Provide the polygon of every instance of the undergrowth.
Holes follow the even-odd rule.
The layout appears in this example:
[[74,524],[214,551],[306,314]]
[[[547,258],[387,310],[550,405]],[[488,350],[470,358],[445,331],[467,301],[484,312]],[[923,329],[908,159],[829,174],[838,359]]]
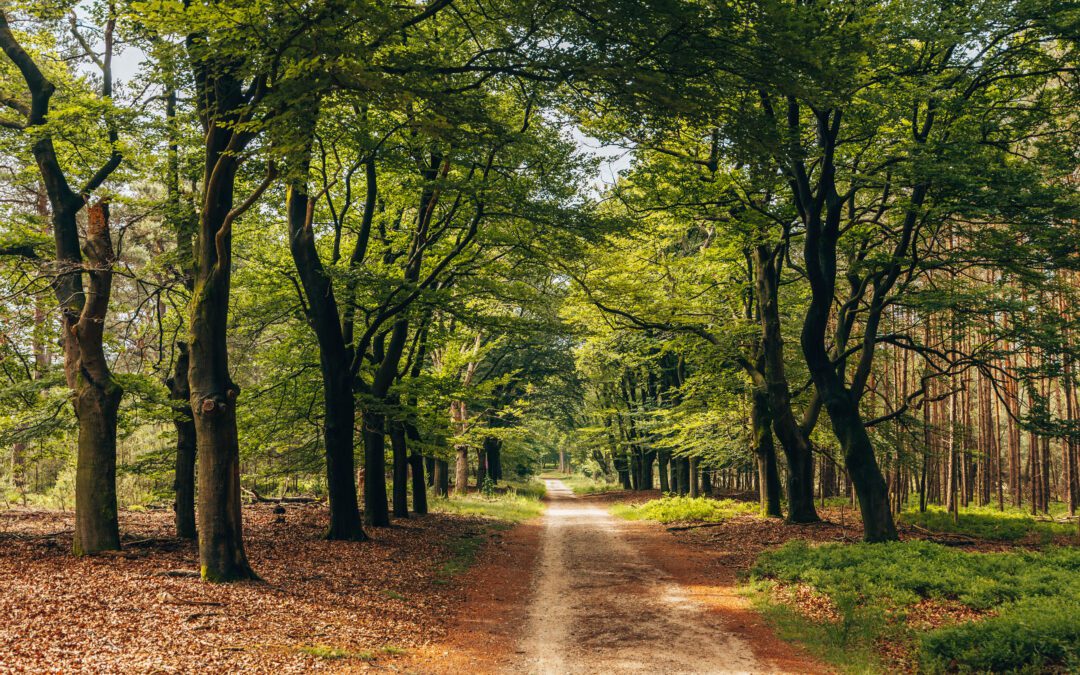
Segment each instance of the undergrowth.
[[726,499],[720,500],[701,497],[694,498],[679,496],[667,496],[636,505],[632,504],[614,504],[610,510],[614,515],[631,520],[653,520],[661,523],[682,522],[720,522],[735,516],[757,514],[758,508],[757,504]]
[[505,492],[495,492],[489,495],[478,493],[471,493],[465,496],[451,496],[447,498],[436,498],[431,500],[431,510],[441,512],[483,517],[513,523],[524,521],[539,516],[543,510],[541,499],[544,494],[544,485],[534,482],[507,485]]
[[954,519],[954,515],[942,507],[930,506],[925,513],[914,510],[903,511],[898,518],[899,523],[917,526],[934,532],[953,533],[982,538],[1015,541],[1032,535],[1044,544],[1058,538],[1077,534],[1077,524],[1039,520],[1029,514],[1013,508],[1001,510],[991,507],[968,507],[961,509],[958,524]]
[[[829,597],[841,619],[837,622],[804,626],[804,639],[858,653],[866,653],[877,640],[911,641],[922,669],[929,672],[1036,672],[1048,669],[1075,669],[1080,666],[1080,549],[1055,547],[1044,552],[970,553],[927,542],[812,546],[797,540],[761,556],[752,571],[757,580],[804,584]],[[978,620],[918,632],[904,622],[911,608],[923,599],[951,601],[984,615]]]

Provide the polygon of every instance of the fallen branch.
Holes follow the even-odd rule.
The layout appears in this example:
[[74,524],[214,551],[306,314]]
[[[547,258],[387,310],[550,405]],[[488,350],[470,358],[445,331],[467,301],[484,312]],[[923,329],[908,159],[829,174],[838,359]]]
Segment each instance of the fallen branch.
[[666,530],[670,532],[704,528],[717,527],[727,524],[726,520],[721,522],[699,523],[695,524],[674,526],[667,527]]
[[321,501],[321,499],[316,497],[286,497],[284,496],[276,498],[270,497],[265,497],[259,494],[256,490],[242,487],[241,490],[252,498],[254,502],[259,503],[312,503]]

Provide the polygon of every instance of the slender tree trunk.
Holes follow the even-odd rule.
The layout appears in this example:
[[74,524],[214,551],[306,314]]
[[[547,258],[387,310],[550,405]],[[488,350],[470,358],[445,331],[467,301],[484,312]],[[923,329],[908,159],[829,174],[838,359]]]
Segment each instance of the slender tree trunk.
[[[413,512],[423,515],[428,513],[427,487],[432,484],[434,466],[432,460],[420,454],[419,445],[421,440],[419,431],[412,423],[406,422],[405,427],[406,436],[411,447],[410,462],[410,467],[412,479],[413,499]],[[425,473],[425,467],[429,467],[427,473],[426,477]]]
[[177,537],[187,539],[195,539],[197,535],[195,507],[195,474],[197,441],[193,416],[190,406],[190,392],[187,382],[189,362],[187,343],[177,342],[178,354],[174,374],[166,383],[170,391],[170,399],[181,403],[173,412],[173,421],[176,432],[176,451],[174,481],[174,517]]
[[669,451],[658,451],[658,458],[659,488],[662,494],[670,491],[670,486],[668,478],[670,455]]
[[393,420],[390,424],[389,432],[391,443],[393,460],[392,465],[392,491],[393,513],[394,517],[408,518],[408,477],[410,461],[408,455],[406,434],[403,424]]

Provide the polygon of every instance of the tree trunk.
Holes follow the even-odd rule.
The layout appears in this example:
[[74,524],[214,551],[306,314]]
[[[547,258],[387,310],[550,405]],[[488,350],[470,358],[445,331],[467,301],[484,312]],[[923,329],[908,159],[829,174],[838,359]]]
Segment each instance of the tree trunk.
[[385,416],[370,409],[362,412],[364,444],[365,442],[364,523],[371,526],[384,527],[390,524],[385,478]]
[[662,494],[670,491],[669,476],[668,476],[670,457],[669,451],[658,451],[658,460],[659,488]]
[[[323,386],[325,418],[324,439],[329,508],[329,525],[325,538],[332,540],[362,541],[368,539],[362,528],[355,479],[355,426],[356,408],[350,367],[353,355],[343,332],[332,281],[323,266],[317,250],[312,224],[313,212],[305,178],[298,178],[290,185],[286,195],[287,220],[291,253],[307,301],[306,314],[318,342]],[[311,115],[306,131],[307,146],[299,163],[299,169],[306,178],[316,117]],[[371,482],[375,474],[365,473],[366,483]]]
[[447,498],[449,494],[449,466],[447,461],[442,459],[435,459],[434,470],[434,485],[437,497]]
[[187,382],[189,363],[187,343],[177,342],[178,355],[173,376],[165,382],[169,389],[171,400],[183,403],[173,410],[173,421],[176,432],[176,451],[174,481],[174,518],[177,537],[187,539],[195,539],[197,535],[195,508],[195,481],[196,447],[197,443],[194,420],[190,405],[190,390]]
[[695,456],[688,459],[689,484],[688,489],[688,493],[691,498],[696,498],[700,496],[699,469],[699,458]]
[[433,467],[425,474],[425,467],[430,459],[420,454],[420,436],[419,431],[413,424],[406,422],[404,426],[407,440],[411,447],[411,453],[409,459],[412,480],[413,502],[413,512],[423,515],[428,513],[427,488],[430,483]]
[[409,462],[406,437],[404,427],[400,422],[391,421],[389,432],[391,443],[393,460],[392,465],[392,493],[393,513],[395,517],[408,518],[408,482]]
[[755,390],[752,401],[751,416],[755,454],[757,458],[759,479],[760,505],[766,517],[782,517],[780,493],[780,482],[767,393]]
[[775,256],[783,250],[762,245],[755,248],[754,265],[757,292],[761,309],[762,339],[761,345],[769,407],[774,430],[783,450],[789,466],[787,486],[788,506],[788,521],[798,523],[818,522],[813,496],[813,453],[807,431],[801,428],[792,411],[790,389],[784,364],[783,343],[778,305],[779,272]]
[[466,496],[468,488],[468,446],[464,445],[455,446],[456,456],[455,470],[454,493],[457,496]]
[[682,457],[678,459],[678,476],[679,480],[678,489],[680,495],[684,496],[689,495],[690,491],[691,468],[689,457]]
[[[325,416],[324,437],[329,509],[329,524],[325,536],[327,540],[364,541],[368,539],[361,522],[355,474],[355,432],[356,410],[351,378],[344,367],[339,370],[328,370],[324,363],[323,376]],[[365,473],[365,484],[374,478],[373,474]]]
[[424,466],[426,470],[426,483],[428,487],[434,487],[435,471],[435,458],[428,456],[423,457]]

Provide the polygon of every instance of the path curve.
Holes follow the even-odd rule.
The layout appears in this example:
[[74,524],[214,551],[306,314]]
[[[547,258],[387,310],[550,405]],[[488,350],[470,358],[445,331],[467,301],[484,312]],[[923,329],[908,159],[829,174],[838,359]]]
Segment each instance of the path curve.
[[544,518],[541,551],[521,650],[524,657],[519,672],[540,675],[674,673],[712,673],[775,672],[774,667],[756,658],[749,643],[726,627],[723,617],[696,600],[689,591],[629,541],[626,522],[612,516],[604,506],[576,497],[561,480],[545,480],[549,502]]

